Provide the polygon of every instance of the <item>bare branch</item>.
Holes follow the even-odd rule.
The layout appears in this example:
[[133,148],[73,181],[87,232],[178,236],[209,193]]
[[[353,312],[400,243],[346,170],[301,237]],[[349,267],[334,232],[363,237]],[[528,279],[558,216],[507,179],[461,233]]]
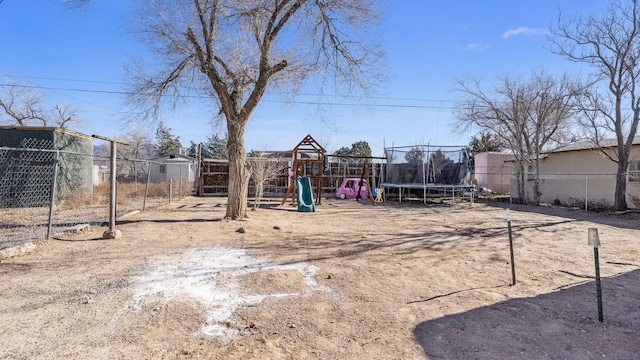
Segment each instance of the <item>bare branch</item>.
[[42,126],[47,126],[48,121],[41,107],[41,103],[44,97],[42,94],[33,92],[30,88],[21,86],[15,79],[0,88],[5,90],[0,93],[0,106],[12,125],[25,126],[30,126],[34,122]]
[[[593,67],[595,80],[602,84],[600,87],[596,81],[589,91],[593,94],[584,94],[582,104],[582,111],[596,144],[600,144],[601,137],[614,134],[617,144],[613,153],[605,149],[600,151],[610,159],[617,162],[617,173],[614,206],[616,210],[626,210],[626,175],[632,146],[634,142],[640,120],[640,95],[638,91],[640,76],[640,11],[637,0],[625,1],[613,0],[600,17],[590,16],[584,19],[578,18],[563,19],[559,17],[557,27],[551,33],[552,50],[569,60],[587,64]],[[596,94],[606,88],[608,96]]]
[[371,25],[377,18],[374,0],[140,0],[141,10],[136,18],[143,37],[154,54],[157,68],[150,75],[138,71],[132,102],[140,115],[157,115],[164,99],[174,104],[182,93],[195,93],[211,97],[212,104],[219,107],[227,122],[227,128],[230,175],[228,217],[244,216],[246,211],[241,204],[245,202],[248,174],[244,159],[244,130],[251,114],[256,108],[265,92],[273,88],[297,88],[309,77],[319,75],[325,81],[341,82],[350,88],[356,86],[366,93],[379,78],[375,65],[381,55],[375,43],[369,40]]
[[65,104],[61,106],[59,105],[54,105],[54,123],[58,125],[58,127],[64,129],[68,129],[70,126],[78,124],[80,120],[79,119],[75,109],[72,108],[70,104]]
[[507,75],[499,81],[491,94],[486,93],[481,87],[478,81],[474,79],[467,83],[458,80],[458,90],[465,96],[456,115],[460,124],[467,128],[476,127],[493,134],[508,144],[515,157],[520,169],[518,185],[518,194],[521,201],[527,201],[525,194],[523,169],[530,165],[534,166],[536,175],[534,180],[535,202],[539,202],[540,196],[538,178],[540,153],[554,141],[566,137],[557,135],[566,131],[573,116],[579,87],[575,85],[574,81],[565,76],[558,78],[552,77],[542,72],[532,74],[531,79],[524,80]]

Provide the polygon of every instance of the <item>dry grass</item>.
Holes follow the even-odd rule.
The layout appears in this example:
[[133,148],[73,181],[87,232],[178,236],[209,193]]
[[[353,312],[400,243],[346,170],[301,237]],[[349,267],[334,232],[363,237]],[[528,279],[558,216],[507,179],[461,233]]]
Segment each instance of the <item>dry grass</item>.
[[[110,184],[106,182],[93,187],[92,195],[85,191],[80,191],[68,192],[58,195],[56,206],[59,210],[74,209],[81,207],[104,206],[108,205],[111,191]],[[144,200],[146,185],[143,183],[118,183],[116,200],[119,205],[126,205]],[[149,191],[147,195],[148,199],[169,199],[169,183],[165,182],[163,183],[149,184]],[[180,186],[173,186],[173,197],[177,199],[186,195],[185,191],[180,195]],[[183,184],[185,190],[187,186]]]
[[26,219],[34,219],[43,216],[48,209],[46,208],[10,208],[6,209],[0,209],[0,222],[5,226],[22,222]]
[[640,209],[640,196],[633,195],[629,195],[631,201],[636,209]]

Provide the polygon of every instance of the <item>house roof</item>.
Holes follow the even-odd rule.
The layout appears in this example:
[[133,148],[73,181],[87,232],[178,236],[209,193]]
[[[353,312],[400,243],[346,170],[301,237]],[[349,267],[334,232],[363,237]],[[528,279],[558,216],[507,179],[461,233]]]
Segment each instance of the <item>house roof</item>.
[[158,157],[152,159],[150,160],[161,162],[159,161],[183,160],[193,162],[197,161],[197,159],[185,155],[177,154],[172,154],[170,155],[166,155]]
[[[585,140],[562,146],[548,152],[550,153],[554,153],[575,151],[588,150],[596,150],[598,147],[593,140]],[[606,139],[600,141],[600,147],[605,148],[611,148],[617,146],[617,139]],[[640,145],[640,136],[636,136],[633,141],[633,145]]]
[[85,134],[63,128],[55,127],[28,126],[20,126],[12,125],[10,126],[0,126],[0,130],[5,130],[28,131],[49,131],[53,132],[64,133],[84,138],[94,140],[91,136]]

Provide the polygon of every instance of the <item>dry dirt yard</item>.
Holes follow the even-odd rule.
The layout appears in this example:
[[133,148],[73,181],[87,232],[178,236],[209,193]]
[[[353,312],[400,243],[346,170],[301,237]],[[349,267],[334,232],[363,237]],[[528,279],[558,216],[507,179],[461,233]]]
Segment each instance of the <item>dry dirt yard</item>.
[[[295,207],[273,203],[253,212],[243,221],[224,220],[225,198],[188,198],[161,208],[124,217],[117,223],[124,236],[117,240],[101,240],[103,228],[93,228],[89,232],[43,243],[29,254],[0,261],[0,359],[547,359],[640,359],[640,223],[636,220],[560,208],[511,206],[517,285],[512,284],[505,205],[500,203],[428,207],[418,204],[385,203],[376,207],[351,200],[324,199],[316,213],[298,213]],[[597,227],[601,238],[600,257],[604,322],[598,321],[593,247],[587,244],[587,228]]]

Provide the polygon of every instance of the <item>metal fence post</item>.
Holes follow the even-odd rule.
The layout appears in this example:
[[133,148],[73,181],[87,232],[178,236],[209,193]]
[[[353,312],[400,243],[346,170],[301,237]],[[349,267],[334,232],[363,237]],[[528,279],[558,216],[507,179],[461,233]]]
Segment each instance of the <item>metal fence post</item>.
[[145,192],[143,202],[143,211],[146,210],[146,204],[148,195],[150,178],[151,167],[150,169],[151,164],[148,160],[147,163],[147,177],[146,181]]
[[116,152],[117,150],[115,141],[111,141],[111,145],[110,172],[110,201],[109,224],[109,232],[113,233],[115,229],[116,213],[116,183],[117,179],[116,160]]
[[585,174],[585,211],[588,212],[588,174]]
[[512,183],[514,179],[513,180],[514,174],[512,171],[510,178],[509,187],[509,203],[512,204],[513,204],[512,187]]
[[183,168],[183,164],[180,164],[180,173],[179,192],[179,199],[182,199],[183,197],[182,179],[183,174],[182,170]]
[[59,151],[55,151],[54,155],[53,164],[53,172],[51,186],[50,195],[51,193],[50,201],[49,214],[48,223],[47,236],[46,238],[48,242],[51,239],[52,231],[52,226],[54,209],[55,205],[56,189],[56,184],[58,168],[59,155]]
[[128,147],[128,143],[93,134],[92,137],[111,142],[110,143],[110,148],[111,152],[110,157],[110,189],[109,230],[103,233],[103,239],[117,239],[121,236],[121,232],[115,229],[116,221],[117,181],[117,173],[116,164],[117,150],[116,143],[119,143]]

